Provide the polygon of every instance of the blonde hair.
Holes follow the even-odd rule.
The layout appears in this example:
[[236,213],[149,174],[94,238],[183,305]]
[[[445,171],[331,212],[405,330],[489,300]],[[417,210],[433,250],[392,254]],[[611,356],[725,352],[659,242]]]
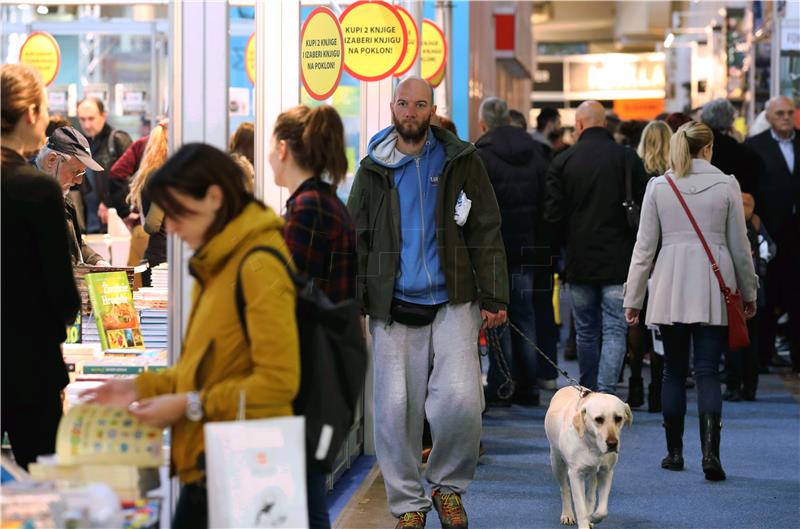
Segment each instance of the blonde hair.
[[707,125],[693,121],[690,121],[681,126],[675,133],[670,140],[670,155],[669,153],[670,166],[674,174],[677,178],[681,178],[687,175],[691,168],[691,163],[693,158],[697,158],[700,151],[708,145],[713,145],[713,134],[711,129]]
[[145,213],[142,210],[141,195],[149,177],[166,161],[168,153],[168,137],[166,128],[164,124],[159,124],[151,131],[138,169],[131,180],[130,187],[130,191],[126,199],[128,203],[137,206],[141,213]]
[[654,174],[661,175],[666,172],[669,162],[669,148],[672,131],[668,125],[663,121],[651,121],[643,130],[640,142],[637,149],[637,153],[643,161],[645,169],[648,174]]
[[37,113],[40,111],[46,97],[41,77],[37,70],[27,65],[21,64],[3,64],[1,68],[1,89],[0,87],[2,122],[1,129],[3,134],[11,134],[19,121],[24,116],[31,104]]

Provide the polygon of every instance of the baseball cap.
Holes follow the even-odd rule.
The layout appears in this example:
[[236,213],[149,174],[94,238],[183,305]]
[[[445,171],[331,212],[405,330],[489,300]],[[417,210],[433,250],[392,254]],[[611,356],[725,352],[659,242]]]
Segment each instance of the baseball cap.
[[55,130],[48,139],[47,147],[52,150],[64,154],[74,156],[88,168],[97,171],[104,171],[103,167],[93,160],[89,143],[83,135],[73,127],[64,126]]

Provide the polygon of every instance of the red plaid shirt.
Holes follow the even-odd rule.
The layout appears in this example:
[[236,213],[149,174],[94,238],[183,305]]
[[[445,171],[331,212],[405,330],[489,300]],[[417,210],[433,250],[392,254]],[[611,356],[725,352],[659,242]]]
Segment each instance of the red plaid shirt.
[[310,178],[303,183],[287,201],[287,208],[285,216],[284,237],[298,270],[311,279],[334,303],[355,297],[356,281],[356,261],[354,225],[348,210],[335,194],[333,187],[317,178]]

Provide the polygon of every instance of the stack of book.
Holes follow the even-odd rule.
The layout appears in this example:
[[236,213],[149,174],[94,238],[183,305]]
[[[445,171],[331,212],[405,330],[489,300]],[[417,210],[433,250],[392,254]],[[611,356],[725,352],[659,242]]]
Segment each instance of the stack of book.
[[163,263],[151,269],[151,285],[153,288],[168,289],[168,281],[169,269],[167,263]]
[[[139,314],[139,321],[143,340],[148,348],[168,348],[168,290],[164,288],[154,286],[140,289],[133,293],[135,307]],[[155,272],[166,265],[160,265],[153,270],[155,277]],[[166,281],[166,275],[164,271],[164,281]]]

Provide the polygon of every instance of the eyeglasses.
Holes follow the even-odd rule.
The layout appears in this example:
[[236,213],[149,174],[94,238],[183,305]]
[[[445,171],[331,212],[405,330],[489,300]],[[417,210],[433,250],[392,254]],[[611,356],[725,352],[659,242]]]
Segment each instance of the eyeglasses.
[[778,110],[774,112],[776,116],[783,117],[789,117],[793,116],[795,111],[793,110]]

